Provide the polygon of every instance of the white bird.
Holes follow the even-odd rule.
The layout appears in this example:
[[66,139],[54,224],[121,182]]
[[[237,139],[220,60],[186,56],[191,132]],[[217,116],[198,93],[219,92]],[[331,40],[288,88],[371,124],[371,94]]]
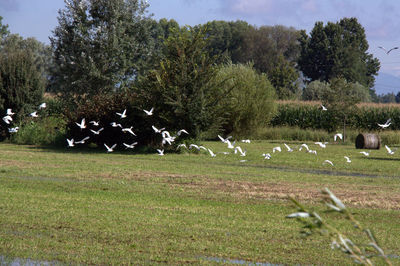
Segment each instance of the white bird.
[[208,149],[209,154],[210,152],[211,157],[216,157],[216,154],[213,153],[212,150]]
[[74,139],[69,140],[71,139],[67,139],[68,147],[73,147],[74,145]]
[[123,109],[125,110],[121,113],[116,112],[116,114],[120,116],[121,119],[128,117],[126,115],[126,109]]
[[322,148],[326,148],[326,144],[328,144],[328,142],[323,142],[325,143],[319,142],[315,142],[315,144],[320,146]]
[[149,116],[153,115],[153,113],[154,107],[153,107],[148,111],[143,109],[144,112]]
[[250,139],[245,139],[241,140],[241,142],[246,143],[251,143]]
[[281,152],[281,147],[279,146],[275,147],[274,147],[272,151],[274,153],[277,151]]
[[385,51],[387,55],[388,54],[393,50],[398,49],[400,48],[398,47],[394,47],[388,50],[381,46],[379,46],[377,47]]
[[203,149],[203,150],[207,151],[207,148],[203,146],[202,147],[200,144],[199,149]]
[[227,152],[218,152],[218,153],[226,155],[229,155],[231,153]]
[[351,161],[349,157],[348,156],[344,156],[344,158],[345,158],[347,163],[351,163]]
[[137,142],[133,142],[135,143],[129,144],[123,143],[123,144],[126,148],[127,150],[128,148],[131,149],[135,148],[135,145],[137,145]]
[[180,143],[177,147],[177,150],[181,148],[182,147],[183,147],[187,149],[187,147],[183,142],[181,145]]
[[322,163],[325,164],[331,164],[329,165],[334,166],[332,162],[330,160],[326,160]]
[[263,159],[269,159],[267,160],[271,159],[271,157],[270,153],[265,153],[261,155],[265,158]]
[[393,149],[390,149],[386,144],[385,147],[387,151],[390,155],[393,155],[397,149],[391,150]]
[[37,111],[30,113],[30,116],[33,117],[38,117]]
[[13,121],[12,117],[9,115],[7,115],[2,118],[3,120],[6,124],[10,124],[11,121]]
[[46,108],[46,103],[45,102],[39,105],[39,109],[43,109]]
[[232,136],[228,136],[228,137],[224,139],[222,136],[218,135],[219,138],[223,143],[227,143],[228,140],[232,138]]
[[132,131],[133,127],[129,127],[131,128],[122,128],[122,132],[126,133],[127,132],[133,135],[134,136],[136,136],[136,134]]
[[234,151],[235,155],[239,150],[240,156],[246,156],[246,151],[242,151],[242,150],[240,146],[236,146],[238,147],[235,147]]
[[384,129],[385,128],[389,127],[391,123],[391,118],[390,118],[384,123],[386,124],[381,124],[377,123],[378,125],[379,126]]
[[235,140],[232,144],[229,140],[226,140],[225,144],[226,142],[228,146],[227,147],[227,148],[232,149],[234,149],[234,145],[236,141]]
[[99,121],[90,121],[89,123],[93,125],[94,126],[99,126]]
[[101,128],[97,131],[90,129],[91,132],[96,135],[99,135],[102,130],[104,130],[104,128]]
[[177,132],[177,136],[180,136],[182,133],[189,134],[185,129],[182,129]]
[[311,153],[317,155],[317,151],[315,150],[308,150],[308,153]]
[[11,108],[8,108],[6,111],[6,115],[7,115],[11,116],[15,114],[16,113],[13,113]]
[[288,152],[293,152],[293,149],[289,147],[285,142],[284,145],[286,147]]
[[309,149],[308,145],[304,143],[305,144],[301,144],[299,150],[300,151],[301,151],[303,147],[308,151],[309,151]]
[[248,161],[246,160],[240,160],[239,162],[243,163]]
[[85,128],[86,128],[85,119],[84,117],[81,121],[81,123],[77,123],[76,121],[76,125],[81,128],[81,130]]
[[338,133],[334,135],[334,141],[338,140],[336,139],[339,138],[342,140],[343,139],[343,135],[340,133]]
[[165,128],[157,129],[153,124],[152,127],[156,134],[157,133],[161,133]]
[[84,144],[86,140],[87,140],[91,137],[88,136],[79,141],[76,141],[75,144]]
[[9,133],[17,133],[19,129],[19,127],[16,127],[12,128],[8,128]]
[[112,122],[109,124],[113,127],[118,127],[122,128],[122,125],[118,123],[118,125],[116,122]]
[[327,108],[325,106],[321,104],[322,111],[327,111]]
[[157,149],[158,155],[163,156],[164,154],[164,148],[163,150]]
[[104,143],[104,145],[106,148],[108,153],[113,152],[113,150],[117,145],[118,144],[114,144],[114,145],[110,147],[108,146]]
[[360,153],[366,156],[370,156],[368,155],[371,153],[363,151],[361,152]]
[[189,147],[190,150],[192,147],[198,150],[200,150],[199,146],[195,144],[190,144]]

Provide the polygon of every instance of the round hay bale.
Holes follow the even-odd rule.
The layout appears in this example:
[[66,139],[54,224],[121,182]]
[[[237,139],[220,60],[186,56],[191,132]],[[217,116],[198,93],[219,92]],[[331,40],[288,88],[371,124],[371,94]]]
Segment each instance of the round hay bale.
[[378,135],[369,133],[361,133],[356,137],[355,144],[356,148],[359,149],[380,149],[380,139]]

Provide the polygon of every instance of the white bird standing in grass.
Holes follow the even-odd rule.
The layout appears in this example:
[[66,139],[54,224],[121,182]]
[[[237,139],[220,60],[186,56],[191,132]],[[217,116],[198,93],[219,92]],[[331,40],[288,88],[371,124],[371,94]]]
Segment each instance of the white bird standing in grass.
[[160,156],[164,156],[164,148],[163,150],[157,149],[158,155]]
[[81,121],[81,123],[77,123],[76,121],[76,125],[81,128],[81,130],[85,128],[86,128],[85,119],[84,117]]
[[369,156],[371,154],[369,152],[364,151],[360,152],[360,153],[366,156]]
[[153,107],[148,111],[143,109],[144,112],[149,116],[153,115],[153,113],[154,107]]
[[338,137],[339,138],[342,140],[343,139],[343,135],[340,133],[338,133],[334,135],[334,139],[335,143]]
[[113,152],[113,150],[117,145],[118,144],[114,144],[114,145],[110,147],[105,144],[104,145],[106,148],[108,153]]
[[69,140],[71,139],[67,139],[68,147],[74,147],[74,139]]
[[33,117],[38,117],[37,111],[30,113],[30,116]]
[[388,154],[393,155],[397,149],[391,150],[393,149],[391,149],[386,145],[385,144],[386,151],[387,149]]
[[46,103],[45,102],[39,105],[39,109],[43,109],[46,108]]
[[331,164],[329,165],[334,166],[332,162],[330,160],[326,160],[322,163],[325,164]]
[[276,151],[281,152],[281,147],[279,146],[275,147],[274,147],[272,151],[274,154]]
[[308,153],[311,153],[317,155],[317,151],[315,150],[308,150]]
[[293,150],[294,149],[290,148],[290,146],[288,146],[285,142],[284,145],[287,149],[288,152],[293,152]]
[[347,163],[351,163],[351,161],[349,157],[348,156],[344,156],[344,158],[345,158]]
[[384,123],[386,124],[381,124],[377,123],[379,127],[383,128],[384,129],[390,126],[391,122],[391,118],[390,118]]
[[241,140],[241,142],[246,143],[251,143],[250,139],[245,139]]
[[99,135],[102,130],[104,130],[104,128],[101,128],[97,131],[90,129],[91,132],[96,135]]
[[126,113],[126,109],[123,109],[125,110],[121,113],[116,112],[116,114],[120,116],[121,120],[122,119],[127,117]]

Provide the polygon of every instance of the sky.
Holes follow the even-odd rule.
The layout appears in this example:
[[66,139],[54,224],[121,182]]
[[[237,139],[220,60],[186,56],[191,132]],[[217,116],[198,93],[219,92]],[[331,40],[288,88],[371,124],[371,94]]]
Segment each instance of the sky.
[[[148,0],[149,6],[149,14],[153,14],[153,18],[157,20],[161,18],[175,19],[181,25],[194,25],[201,24],[214,20],[223,20],[228,21],[243,20],[252,25],[258,26],[267,25],[282,25],[306,30],[309,34],[317,21],[328,22],[336,22],[345,17],[356,17],[365,30],[369,47],[369,52],[381,61],[380,73],[390,74],[400,78],[400,49],[392,51],[388,56],[379,46],[389,49],[396,46],[400,46],[400,21],[398,17],[400,13],[400,6],[397,0]],[[0,0],[0,14],[3,18],[3,24],[8,24],[10,32],[19,34],[25,37],[34,37],[40,41],[48,44],[52,31],[57,25],[58,10],[64,7],[64,0]],[[382,84],[380,85],[395,86],[392,84]]]

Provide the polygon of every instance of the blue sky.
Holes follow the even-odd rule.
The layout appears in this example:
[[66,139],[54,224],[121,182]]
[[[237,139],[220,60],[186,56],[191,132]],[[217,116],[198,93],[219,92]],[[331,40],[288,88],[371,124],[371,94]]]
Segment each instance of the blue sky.
[[[369,51],[381,61],[381,72],[387,73],[400,77],[400,48],[387,55],[377,46],[389,48],[400,45],[400,20],[398,16],[400,12],[400,6],[396,0],[271,0],[148,0],[150,5],[149,12],[154,14],[155,19],[165,18],[174,19],[181,25],[194,25],[213,20],[224,20],[228,21],[240,19],[257,26],[266,25],[279,25],[292,26],[298,29],[304,29],[308,32],[312,29],[316,21],[321,21],[325,23],[329,21],[335,22],[344,17],[356,17],[365,29],[370,47]],[[64,7],[64,0],[0,0],[0,14],[3,18],[3,23],[8,24],[11,32],[20,34],[25,37],[34,37],[43,42],[49,43],[48,37],[57,24],[58,10]]]

